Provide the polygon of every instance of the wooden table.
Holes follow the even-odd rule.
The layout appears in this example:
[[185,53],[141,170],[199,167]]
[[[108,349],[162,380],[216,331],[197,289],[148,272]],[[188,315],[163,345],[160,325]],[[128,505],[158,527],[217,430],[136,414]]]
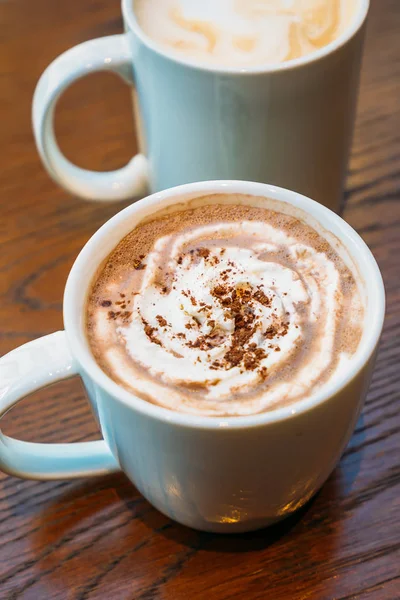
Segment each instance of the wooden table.
[[[175,600],[230,599],[268,600],[333,599],[392,600],[400,597],[400,293],[400,0],[374,0],[372,5],[354,147],[350,169],[345,217],[369,243],[383,271],[388,297],[387,319],[376,371],[363,414],[342,460],[323,489],[300,514],[275,527],[247,535],[227,537],[198,533],[173,523],[150,506],[122,474],[92,480],[45,482],[24,481],[0,474],[0,598],[32,600],[61,599]],[[0,301],[1,354],[31,339],[62,328],[61,304],[65,280],[77,253],[94,231],[124,205],[87,203],[69,196],[49,179],[38,159],[31,132],[30,107],[34,86],[41,72],[56,55],[80,41],[122,31],[118,0],[1,0],[0,7],[1,205]],[[57,115],[57,128],[65,153],[85,168],[113,169],[123,165],[135,151],[129,90],[112,75],[95,75],[75,85],[61,101]],[[31,397],[5,417],[4,430],[9,434],[31,441],[54,442],[96,439],[99,435],[78,380],[70,380]]]

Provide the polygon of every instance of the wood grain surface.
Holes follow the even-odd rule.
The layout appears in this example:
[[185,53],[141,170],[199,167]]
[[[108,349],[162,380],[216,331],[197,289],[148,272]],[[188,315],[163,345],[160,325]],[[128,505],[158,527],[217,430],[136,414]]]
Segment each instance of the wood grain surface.
[[[296,516],[275,527],[250,534],[231,537],[202,534],[177,525],[152,509],[122,474],[92,480],[45,482],[24,481],[0,474],[0,598],[28,600],[63,599],[85,600],[106,599],[164,600],[241,599],[393,600],[400,597],[400,286],[400,0],[373,0],[368,32],[357,121],[344,215],[371,247],[383,271],[388,297],[387,318],[376,371],[361,419],[338,467],[320,493]],[[125,205],[88,203],[69,196],[49,179],[41,165],[35,149],[30,122],[30,103],[37,79],[48,63],[62,51],[84,40],[123,31],[118,0],[0,0],[1,213],[0,292],[0,354],[46,333],[62,328],[62,293],[68,272],[79,251],[96,229]],[[112,75],[95,75],[77,83],[64,96],[57,111],[57,129],[63,151],[81,166],[97,169],[112,169],[124,165],[136,149],[128,88]],[[29,441],[55,442],[96,439],[99,435],[78,380],[69,380],[30,397],[4,418],[4,432]]]

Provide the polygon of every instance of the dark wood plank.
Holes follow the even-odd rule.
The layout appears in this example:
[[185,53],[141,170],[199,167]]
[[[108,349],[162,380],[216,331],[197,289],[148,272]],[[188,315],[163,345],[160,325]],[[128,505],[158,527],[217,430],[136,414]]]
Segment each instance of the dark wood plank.
[[[400,405],[399,401],[400,271],[400,7],[399,0],[373,0],[369,27],[353,153],[349,173],[345,218],[357,229],[372,248],[383,271],[388,294],[387,318],[376,370],[366,405],[351,441],[333,475],[314,500],[297,515],[278,526],[252,534],[230,537],[202,534],[180,527],[151,508],[123,475],[73,482],[43,482],[23,481],[0,474],[0,598],[30,600],[54,599],[94,600],[112,597],[119,600],[253,599],[390,600],[400,597]],[[120,32],[122,27],[118,0],[53,1],[49,0],[3,0],[0,4],[0,106],[2,110],[0,260],[0,350],[3,354],[19,344],[62,327],[61,307],[63,287],[74,258],[91,233],[124,205],[86,203],[67,195],[49,180],[38,159],[31,132],[30,105],[35,84],[44,67],[60,52],[85,39]],[[76,84],[63,98],[57,112],[57,128],[65,153],[86,168],[111,169],[123,165],[136,150],[128,89],[112,75],[97,75]],[[5,418],[4,431],[24,439],[50,442],[94,439],[99,436],[78,381],[69,381],[33,395]]]

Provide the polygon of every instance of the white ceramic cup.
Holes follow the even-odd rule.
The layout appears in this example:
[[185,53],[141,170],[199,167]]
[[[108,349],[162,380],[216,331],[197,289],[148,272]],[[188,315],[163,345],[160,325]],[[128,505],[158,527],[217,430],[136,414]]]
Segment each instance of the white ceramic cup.
[[[300,192],[337,211],[340,207],[353,129],[365,25],[370,0],[360,0],[353,23],[332,43],[308,56],[273,66],[245,68],[219,68],[177,56],[160,46],[144,34],[136,21],[133,0],[122,0],[122,11],[126,33],[89,41],[74,47],[55,59],[40,78],[33,100],[33,124],[37,146],[43,162],[52,178],[72,193],[87,199],[116,200],[142,195],[147,187],[153,192],[189,182],[219,179],[237,179],[270,183]],[[96,71],[112,71],[119,74],[133,89],[140,152],[121,170],[100,173],[81,169],[69,162],[59,150],[54,134],[53,121],[55,105],[60,95],[74,80]]]
[[[219,181],[190,184],[155,194],[126,208],[102,226],[81,251],[69,275],[64,296],[64,319],[65,329],[23,345],[0,359],[0,416],[29,393],[59,380],[77,375],[81,376],[104,439],[100,441],[70,444],[41,444],[22,442],[0,434],[0,467],[5,471],[23,478],[44,479],[86,477],[122,469],[145,497],[159,510],[179,522],[198,529],[221,532],[244,531],[259,528],[287,516],[305,503],[320,487],[331,473],[351,435],[367,392],[384,317],[385,297],[380,271],[369,249],[355,231],[342,219],[323,206],[294,192],[259,183]],[[85,307],[89,285],[100,264],[118,243],[138,222],[161,208],[197,197],[215,193],[263,196],[282,201],[282,211],[297,207],[333,234],[333,244],[340,240],[357,267],[367,299],[366,328],[356,356],[347,372],[313,395],[293,405],[246,417],[200,417],[172,411],[140,399],[117,384],[102,371],[90,352],[85,334]]]

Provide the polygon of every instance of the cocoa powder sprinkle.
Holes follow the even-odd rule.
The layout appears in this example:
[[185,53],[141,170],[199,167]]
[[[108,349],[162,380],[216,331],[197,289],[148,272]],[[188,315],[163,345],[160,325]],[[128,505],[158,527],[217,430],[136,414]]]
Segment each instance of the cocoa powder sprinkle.
[[258,290],[253,294],[253,298],[260,303],[265,306],[268,307],[271,305],[271,301],[262,290]]
[[147,336],[150,340],[152,342],[160,346],[162,346],[161,342],[158,338],[155,333],[158,330],[154,327],[152,327],[142,316],[142,322],[144,326],[144,331]]
[[[223,368],[227,370],[237,366],[241,365],[247,370],[253,370],[257,368],[262,360],[266,357],[266,353],[264,349],[258,348],[256,343],[250,341],[256,330],[257,322],[253,309],[253,289],[250,287],[235,288],[223,285],[219,285],[214,287],[211,293],[221,305],[228,309],[228,317],[234,319],[235,327],[231,339],[231,343],[222,360],[223,361],[215,361],[212,365],[213,369]],[[216,340],[220,341],[218,335]]]
[[210,250],[207,248],[198,248],[197,251],[198,256],[202,257],[206,259],[208,258],[210,254]]
[[277,332],[276,328],[272,325],[268,327],[264,334],[264,335],[266,338],[271,340],[272,339],[276,336]]
[[140,259],[135,259],[133,262],[133,266],[135,270],[144,270],[146,266],[145,263],[144,265]]
[[165,318],[160,315],[158,315],[157,314],[156,319],[161,327],[165,327],[169,324],[168,323]]

